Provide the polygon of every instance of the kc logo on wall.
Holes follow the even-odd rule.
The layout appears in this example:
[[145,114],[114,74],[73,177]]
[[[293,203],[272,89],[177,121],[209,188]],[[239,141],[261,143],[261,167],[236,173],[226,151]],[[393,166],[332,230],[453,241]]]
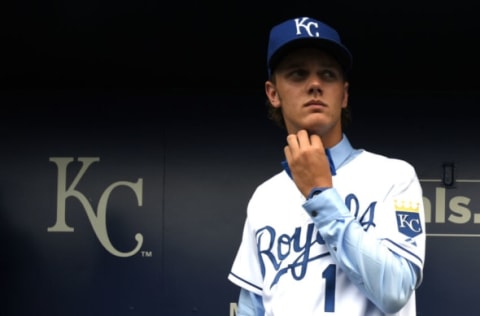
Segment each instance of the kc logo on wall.
[[85,195],[77,189],[77,185],[85,174],[88,168],[94,163],[100,161],[100,157],[79,157],[77,161],[81,163],[81,168],[75,176],[70,184],[67,184],[67,179],[72,177],[67,174],[68,166],[74,161],[74,157],[52,157],[48,160],[56,164],[58,170],[57,185],[57,199],[56,220],[54,225],[47,228],[47,232],[74,232],[74,228],[72,223],[68,224],[66,201],[69,198],[75,198],[80,202],[93,229],[101,245],[111,254],[118,257],[131,257],[139,252],[143,243],[143,236],[140,232],[135,234],[136,246],[128,252],[119,251],[112,243],[108,235],[107,222],[107,208],[111,194],[116,189],[120,187],[126,187],[132,190],[135,194],[139,208],[142,206],[143,192],[143,178],[138,178],[137,182],[123,181],[118,181],[110,184],[102,193],[98,202],[96,209]]

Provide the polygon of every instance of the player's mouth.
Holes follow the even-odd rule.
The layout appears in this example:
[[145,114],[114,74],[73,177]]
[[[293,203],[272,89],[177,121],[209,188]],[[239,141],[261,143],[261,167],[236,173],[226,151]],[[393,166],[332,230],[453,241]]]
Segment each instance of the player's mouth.
[[309,102],[305,103],[305,106],[308,107],[315,107],[324,108],[328,106],[323,102],[319,100],[310,100]]

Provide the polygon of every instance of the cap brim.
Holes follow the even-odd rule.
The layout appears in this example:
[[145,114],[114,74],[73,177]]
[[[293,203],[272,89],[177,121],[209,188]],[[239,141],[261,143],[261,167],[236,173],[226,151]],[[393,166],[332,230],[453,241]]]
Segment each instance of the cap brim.
[[337,43],[327,39],[311,38],[302,38],[297,40],[289,42],[277,50],[271,57],[268,65],[270,74],[275,68],[285,55],[295,49],[307,47],[319,48],[325,50],[335,58],[346,73],[349,72],[352,66],[352,58],[350,52],[346,48],[342,46]]

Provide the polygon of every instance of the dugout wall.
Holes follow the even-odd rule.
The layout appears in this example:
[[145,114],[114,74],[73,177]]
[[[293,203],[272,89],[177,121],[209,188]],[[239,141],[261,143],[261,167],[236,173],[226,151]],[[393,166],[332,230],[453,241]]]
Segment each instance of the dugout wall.
[[[280,170],[285,134],[266,118],[263,94],[235,95],[172,95],[105,93],[52,92],[2,95],[1,133],[0,232],[3,248],[1,257],[2,315],[97,315],[234,316],[238,289],[226,279],[239,243],[248,199],[258,183]],[[479,282],[480,249],[480,141],[473,111],[479,104],[479,96],[426,93],[419,95],[352,95],[353,124],[346,131],[353,145],[407,160],[414,165],[422,182],[427,212],[427,251],[424,282],[417,294],[418,315],[444,315],[469,316],[477,314],[476,289]]]

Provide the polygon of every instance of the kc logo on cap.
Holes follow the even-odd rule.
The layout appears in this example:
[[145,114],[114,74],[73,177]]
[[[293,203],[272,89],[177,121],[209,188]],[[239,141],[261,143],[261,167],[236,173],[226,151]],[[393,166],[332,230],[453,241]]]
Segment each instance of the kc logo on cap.
[[[311,19],[307,17],[302,17],[304,18],[297,18],[293,20],[295,22],[296,34],[298,35],[302,35],[304,31],[309,37],[318,37],[320,36],[318,30],[319,22]],[[314,28],[312,31],[312,27]]]
[[308,46],[324,48],[330,52],[339,62],[346,72],[351,69],[352,57],[350,52],[342,43],[339,35],[337,31],[328,25],[322,22],[309,17],[300,17],[294,19],[288,20],[273,27],[270,32],[268,47],[267,61],[269,76],[272,70],[289,49],[296,47],[303,47]]

